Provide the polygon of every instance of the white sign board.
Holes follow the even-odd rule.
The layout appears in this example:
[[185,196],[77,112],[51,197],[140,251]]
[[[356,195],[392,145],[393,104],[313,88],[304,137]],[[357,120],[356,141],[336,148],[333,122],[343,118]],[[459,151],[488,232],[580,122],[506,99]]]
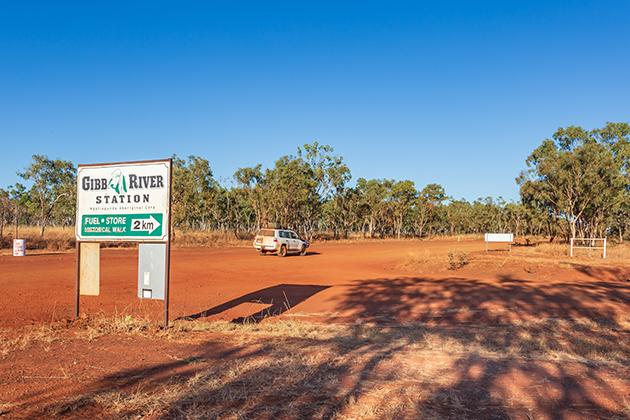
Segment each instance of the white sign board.
[[485,241],[488,242],[513,242],[513,234],[511,233],[486,233],[485,236]]
[[136,242],[151,241],[160,242],[168,240],[169,229],[171,160],[152,161],[95,165],[78,165],[77,176],[77,203],[76,238],[80,241],[131,241]]

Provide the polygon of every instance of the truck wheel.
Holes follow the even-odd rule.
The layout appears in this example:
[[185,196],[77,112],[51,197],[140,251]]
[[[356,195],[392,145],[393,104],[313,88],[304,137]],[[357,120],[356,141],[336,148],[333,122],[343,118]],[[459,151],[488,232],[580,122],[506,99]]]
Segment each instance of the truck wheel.
[[303,245],[300,251],[299,255],[303,256],[306,255],[306,249],[307,249],[305,245]]
[[285,257],[287,254],[287,250],[286,245],[282,245],[278,253],[278,256],[281,257]]

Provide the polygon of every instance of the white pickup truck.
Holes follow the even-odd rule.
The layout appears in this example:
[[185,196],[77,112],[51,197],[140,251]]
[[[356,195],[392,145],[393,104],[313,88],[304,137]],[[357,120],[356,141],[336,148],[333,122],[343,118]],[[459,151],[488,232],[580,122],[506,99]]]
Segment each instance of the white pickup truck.
[[257,235],[253,243],[254,248],[257,249],[260,255],[264,255],[268,252],[272,253],[277,252],[278,257],[283,257],[287,255],[288,252],[297,252],[301,255],[305,255],[309,245],[307,241],[303,239],[293,231],[281,229],[261,229]]

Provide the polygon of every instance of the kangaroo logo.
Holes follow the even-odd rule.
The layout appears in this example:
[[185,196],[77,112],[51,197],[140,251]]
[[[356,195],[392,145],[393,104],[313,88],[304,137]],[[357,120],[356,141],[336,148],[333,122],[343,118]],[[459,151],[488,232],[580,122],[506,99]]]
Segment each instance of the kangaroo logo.
[[112,177],[109,181],[109,187],[116,191],[117,194],[120,194],[121,192],[126,193],[127,189],[125,178],[121,170],[117,169],[112,173]]

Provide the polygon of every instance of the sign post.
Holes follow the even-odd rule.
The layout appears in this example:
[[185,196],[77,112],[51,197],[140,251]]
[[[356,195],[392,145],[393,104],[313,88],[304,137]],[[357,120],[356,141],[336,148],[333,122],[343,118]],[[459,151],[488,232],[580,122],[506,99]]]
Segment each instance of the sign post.
[[[164,324],[168,326],[168,297],[170,270],[170,228],[171,204],[172,159],[163,160],[101,164],[78,165],[77,174],[77,204],[76,227],[77,251],[77,269],[75,318],[79,311],[79,295],[83,294],[80,285],[82,260],[80,250],[81,242],[99,242],[108,241],[137,242],[141,244],[165,244],[165,252],[158,254],[165,270],[160,270],[165,283],[159,287],[164,292],[154,295],[165,301]],[[154,298],[152,293],[146,293],[147,298]],[[152,261],[151,268],[157,261]]]

